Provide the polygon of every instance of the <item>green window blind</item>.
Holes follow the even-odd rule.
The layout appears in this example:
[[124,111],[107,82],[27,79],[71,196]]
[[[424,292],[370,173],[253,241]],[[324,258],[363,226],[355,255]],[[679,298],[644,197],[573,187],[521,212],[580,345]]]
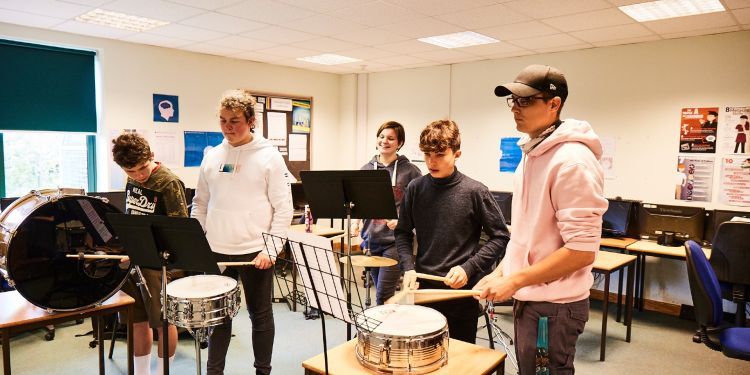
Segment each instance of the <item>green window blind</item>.
[[0,39],[0,130],[11,130],[64,131],[81,132],[96,132],[97,126],[95,88],[94,52],[46,46]]

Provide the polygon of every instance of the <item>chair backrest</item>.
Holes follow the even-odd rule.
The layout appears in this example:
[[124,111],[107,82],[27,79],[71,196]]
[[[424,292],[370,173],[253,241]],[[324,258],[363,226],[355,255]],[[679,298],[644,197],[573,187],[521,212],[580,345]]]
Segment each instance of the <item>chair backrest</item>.
[[713,240],[712,253],[710,262],[718,279],[722,281],[750,285],[750,245],[750,223],[729,221],[721,224],[716,233]]
[[718,281],[700,245],[691,240],[685,243],[687,270],[691,294],[693,301],[697,321],[701,326],[710,327],[716,327],[721,325],[723,314],[723,309],[720,289]]

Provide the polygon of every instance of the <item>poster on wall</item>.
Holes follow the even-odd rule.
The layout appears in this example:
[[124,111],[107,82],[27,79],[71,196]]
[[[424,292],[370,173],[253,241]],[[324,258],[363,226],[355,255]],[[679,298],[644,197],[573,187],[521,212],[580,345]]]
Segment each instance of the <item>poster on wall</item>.
[[516,169],[521,160],[522,154],[521,148],[517,144],[520,139],[519,137],[505,137],[500,139],[500,145],[499,172],[515,172]]
[[161,94],[153,94],[153,121],[158,122],[162,122],[179,123],[179,113],[178,96]]
[[750,115],[750,106],[742,106],[740,107],[724,107],[722,113],[721,129],[719,133],[720,137],[719,150],[725,154],[739,154],[746,155],[750,154],[750,150],[746,144],[750,135],[750,121],[747,120]]
[[292,103],[293,107],[292,114],[292,133],[303,133],[310,134],[310,101],[293,100]]
[[603,149],[602,155],[600,159],[600,163],[603,169],[605,179],[615,179],[616,177],[614,165],[614,162],[616,150],[616,141],[614,137],[600,137]]
[[195,167],[200,166],[204,156],[210,149],[219,145],[223,140],[223,134],[219,132],[191,131],[184,131],[184,167]]
[[709,108],[683,108],[681,113],[679,153],[716,153],[716,141],[718,125],[718,107],[711,107]]
[[711,200],[714,165],[714,157],[678,156],[676,181],[675,190],[675,199],[687,201],[696,201],[707,202]]
[[746,156],[737,156],[733,155],[722,158],[721,175],[721,179],[719,197],[720,202],[728,205],[741,206],[750,206],[750,159]]

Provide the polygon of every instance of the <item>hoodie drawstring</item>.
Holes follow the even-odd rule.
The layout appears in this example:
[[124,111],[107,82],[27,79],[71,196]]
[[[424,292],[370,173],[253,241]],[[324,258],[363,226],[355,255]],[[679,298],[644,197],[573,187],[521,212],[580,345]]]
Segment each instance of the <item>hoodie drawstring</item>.
[[[392,187],[396,186],[397,171],[398,165],[398,157],[394,162],[394,167],[393,172],[391,176]],[[373,169],[376,170],[378,169],[378,160],[377,162],[378,157],[375,158],[377,159],[373,161]]]

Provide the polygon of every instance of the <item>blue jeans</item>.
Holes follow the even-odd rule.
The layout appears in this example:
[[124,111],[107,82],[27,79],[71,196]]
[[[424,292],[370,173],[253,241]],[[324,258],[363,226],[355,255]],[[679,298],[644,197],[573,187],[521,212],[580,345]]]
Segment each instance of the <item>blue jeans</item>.
[[[397,264],[393,266],[387,267],[371,268],[370,270],[376,289],[376,305],[382,305],[386,300],[394,295],[399,282],[401,272]],[[371,254],[398,260],[398,256],[395,243],[384,246],[372,246],[378,248],[373,250]]]

